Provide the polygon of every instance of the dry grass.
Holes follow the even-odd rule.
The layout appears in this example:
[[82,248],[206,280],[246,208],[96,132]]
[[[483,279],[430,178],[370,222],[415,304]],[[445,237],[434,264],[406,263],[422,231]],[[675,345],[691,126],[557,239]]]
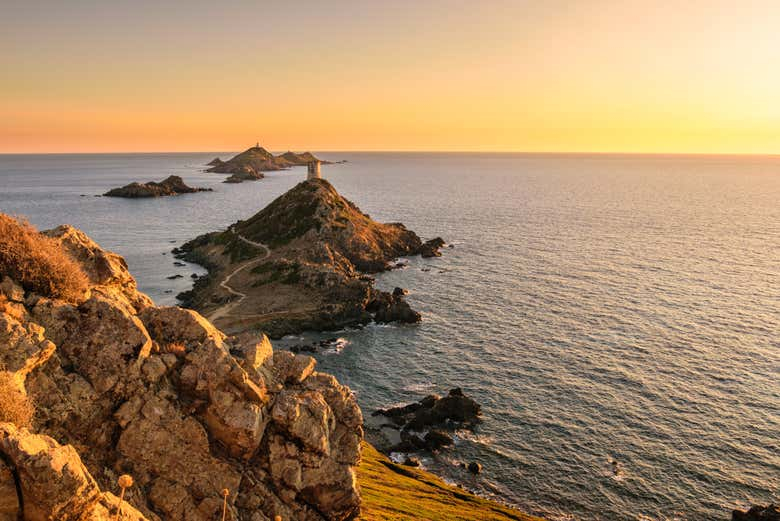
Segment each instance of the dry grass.
[[0,275],[5,274],[18,283],[26,290],[42,295],[74,302],[81,299],[88,287],[88,279],[80,267],[56,240],[42,235],[31,225],[24,221],[15,219],[0,212]]
[[3,367],[0,371],[0,422],[9,422],[13,423],[18,427],[30,427],[34,413],[34,407],[32,402],[29,398],[18,386],[14,379],[13,373],[6,371]]

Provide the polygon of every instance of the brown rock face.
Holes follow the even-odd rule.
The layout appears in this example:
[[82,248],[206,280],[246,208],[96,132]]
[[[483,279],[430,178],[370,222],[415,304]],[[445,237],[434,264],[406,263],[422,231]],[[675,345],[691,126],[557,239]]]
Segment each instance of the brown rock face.
[[[25,429],[17,429],[13,424],[3,423],[0,427],[0,453],[3,459],[13,465],[13,472],[7,464],[0,465],[0,492],[4,493],[0,504],[0,516],[15,520],[21,518],[30,521],[108,521],[115,518],[118,501],[113,495],[102,492],[72,446],[62,446],[50,437],[30,433]],[[125,502],[122,506],[120,519],[127,521],[147,520],[141,513]]]
[[[22,292],[14,281],[2,280],[0,291],[9,304],[0,309],[0,341],[3,345],[1,358],[37,405],[32,434],[8,424],[0,424],[0,493],[8,491],[0,505],[0,519],[24,509],[24,519],[109,521],[113,514],[119,492],[116,482],[120,474],[131,474],[136,484],[126,492],[122,520],[211,521],[221,515],[223,489],[230,489],[228,504],[234,519],[264,520],[280,515],[286,520],[343,520],[358,513],[360,500],[353,469],[360,459],[362,415],[350,391],[331,377],[316,372],[313,358],[274,351],[266,337],[249,335],[227,337],[196,312],[175,307],[155,307],[147,297],[138,293],[121,257],[104,251],[77,230],[63,226],[52,232],[85,268],[92,285],[84,301],[73,304]],[[18,482],[22,501],[15,500]]]
[[125,301],[137,311],[153,304],[151,299],[144,294],[137,292],[136,282],[128,271],[127,263],[122,257],[112,252],[104,250],[81,231],[69,225],[62,225],[54,229],[44,232],[48,236],[58,240],[62,245],[79,263],[90,280],[93,293],[98,292],[105,294],[111,298]]

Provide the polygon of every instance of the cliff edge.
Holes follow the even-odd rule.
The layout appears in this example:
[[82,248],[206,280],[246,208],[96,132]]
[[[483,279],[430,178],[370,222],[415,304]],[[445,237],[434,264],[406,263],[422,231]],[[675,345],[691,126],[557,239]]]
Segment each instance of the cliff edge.
[[[129,473],[136,482],[125,493],[121,519],[210,521],[222,515],[225,488],[228,492],[226,506],[232,518],[259,521],[270,519],[343,520],[358,514],[360,498],[354,469],[360,460],[362,414],[349,390],[331,376],[316,372],[314,358],[273,350],[266,337],[246,335],[229,338],[194,311],[173,307],[158,307],[138,290],[122,257],[103,250],[80,231],[66,225],[42,234],[0,213],[0,223],[6,232],[0,236],[0,346],[5,403],[0,404],[0,512],[8,518],[106,521],[113,518],[118,499],[117,477]],[[37,277],[50,263],[66,265],[67,272],[46,286]],[[31,418],[16,414],[7,397],[16,396],[35,405]]]

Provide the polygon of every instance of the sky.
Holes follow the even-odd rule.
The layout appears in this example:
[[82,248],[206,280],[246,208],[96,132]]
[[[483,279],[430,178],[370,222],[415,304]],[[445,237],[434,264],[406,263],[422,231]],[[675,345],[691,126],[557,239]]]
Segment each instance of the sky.
[[226,151],[243,149],[258,141],[270,150],[371,150],[780,154],[780,3],[776,0],[641,1],[625,0],[338,1],[160,1],[0,0],[0,153],[174,151]]

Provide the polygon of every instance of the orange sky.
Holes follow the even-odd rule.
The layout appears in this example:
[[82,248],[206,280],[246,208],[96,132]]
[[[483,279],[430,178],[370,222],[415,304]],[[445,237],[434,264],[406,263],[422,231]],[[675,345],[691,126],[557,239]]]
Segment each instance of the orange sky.
[[452,150],[747,153],[780,153],[780,2],[752,0],[737,2],[719,0],[679,2],[645,1],[395,1],[289,2],[285,5],[256,2],[105,2],[29,0],[3,9],[0,31],[0,152],[212,151],[241,149],[258,140],[271,150]]

